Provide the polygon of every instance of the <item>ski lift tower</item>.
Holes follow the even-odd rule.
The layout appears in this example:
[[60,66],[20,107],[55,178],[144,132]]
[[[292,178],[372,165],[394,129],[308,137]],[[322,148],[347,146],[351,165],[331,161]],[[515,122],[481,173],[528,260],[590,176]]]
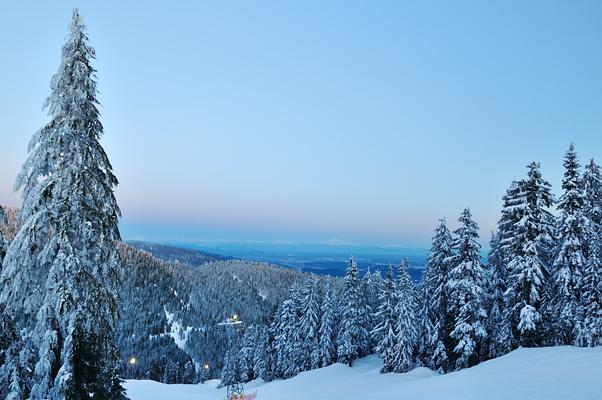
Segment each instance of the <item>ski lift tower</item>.
[[[242,326],[242,322],[237,314],[235,314],[231,317],[226,319],[225,321],[218,323],[218,326],[225,327],[228,337],[228,347],[231,349],[234,345],[234,337],[239,330]],[[244,391],[243,384],[239,382],[232,382],[226,386],[227,394],[225,400],[231,400],[244,399]]]

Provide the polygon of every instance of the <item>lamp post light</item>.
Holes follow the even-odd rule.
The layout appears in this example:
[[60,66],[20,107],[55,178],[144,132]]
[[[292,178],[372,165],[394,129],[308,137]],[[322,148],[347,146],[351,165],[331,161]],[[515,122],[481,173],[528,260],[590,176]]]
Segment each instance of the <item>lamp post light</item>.
[[203,383],[208,380],[210,379],[211,372],[210,371],[210,365],[207,363],[205,363],[202,367],[201,373],[200,376],[201,383]]

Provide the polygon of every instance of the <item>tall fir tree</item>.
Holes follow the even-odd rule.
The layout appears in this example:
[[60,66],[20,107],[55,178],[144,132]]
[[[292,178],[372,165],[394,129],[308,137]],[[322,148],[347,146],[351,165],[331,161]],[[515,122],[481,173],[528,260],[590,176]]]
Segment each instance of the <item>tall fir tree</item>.
[[[584,200],[584,212],[588,220],[587,235],[597,235],[602,225],[602,175],[599,167],[592,158],[589,163],[586,165],[582,180]],[[589,237],[586,243],[586,257],[589,256]]]
[[[29,155],[14,186],[22,191],[23,203],[20,213],[22,226],[8,249],[0,283],[3,288],[0,298],[13,315],[19,315],[19,328],[33,328],[31,341],[38,349],[38,359],[33,377],[30,399],[70,399],[85,391],[91,397],[106,399],[124,399],[124,392],[118,374],[118,358],[113,342],[113,331],[117,318],[117,306],[115,298],[116,277],[119,263],[114,241],[120,239],[117,223],[119,211],[113,191],[117,183],[107,156],[98,140],[104,131],[99,119],[95,71],[91,64],[96,54],[89,44],[85,28],[78,11],[74,10],[69,34],[63,47],[61,64],[51,83],[51,93],[46,103],[51,121],[33,136],[29,146]],[[86,357],[94,360],[94,367],[83,372],[75,357],[82,348],[86,348]]]
[[405,257],[398,270],[398,277],[396,287],[396,299],[394,311],[395,315],[396,333],[395,344],[393,348],[394,357],[393,366],[393,371],[400,373],[409,371],[414,366],[414,357],[418,336],[417,329],[415,288],[408,271],[409,268],[407,259]]
[[488,312],[488,330],[489,334],[488,347],[488,357],[497,357],[507,353],[513,349],[517,341],[515,337],[513,328],[518,322],[505,318],[506,294],[508,287],[510,271],[510,263],[519,253],[521,246],[517,241],[516,228],[522,218],[521,211],[521,204],[524,200],[524,180],[513,181],[502,198],[503,203],[500,218],[497,225],[497,231],[492,239],[489,257],[489,267],[487,271],[488,276],[490,297],[487,306]]
[[585,212],[588,220],[587,239],[587,258],[583,274],[581,300],[583,311],[582,319],[578,322],[579,326],[575,342],[580,346],[597,346],[602,345],[602,180],[599,166],[592,159],[586,167],[583,179],[585,202]]
[[281,309],[275,324],[275,333],[273,349],[276,353],[276,357],[274,369],[277,378],[289,378],[295,375],[301,371],[300,348],[300,338],[297,309],[294,300],[290,298],[283,302]]
[[433,335],[434,328],[428,315],[430,305],[427,300],[431,297],[429,293],[430,289],[426,284],[429,278],[430,272],[428,267],[426,264],[417,287],[417,332],[419,332],[416,353],[417,361],[426,366],[431,355],[431,339]]
[[320,282],[315,275],[307,280],[303,290],[300,304],[301,316],[299,322],[299,326],[301,339],[302,370],[306,370],[318,368],[320,363],[319,350],[319,332],[321,316],[321,293]]
[[241,378],[239,358],[238,350],[236,348],[232,348],[227,351],[224,359],[224,363],[220,375],[220,382],[218,387],[226,387],[226,386],[241,382]]
[[583,274],[581,298],[581,306],[583,310],[582,318],[578,323],[578,327],[575,342],[576,345],[593,347],[602,345],[602,238],[600,235],[600,230],[590,232],[589,239],[589,255],[584,270]]
[[459,219],[460,227],[455,231],[456,237],[454,242],[455,254],[452,258],[452,267],[449,273],[449,279],[447,284],[448,296],[447,312],[453,323],[453,329],[450,334],[454,344],[452,359],[456,369],[459,369],[476,365],[481,359],[484,349],[485,340],[487,336],[486,327],[487,314],[484,307],[484,293],[483,289],[484,279],[483,266],[481,262],[480,247],[477,241],[478,237],[478,225],[473,220],[469,209],[467,208],[462,213]]
[[241,382],[248,382],[256,378],[254,366],[254,353],[257,345],[258,337],[257,328],[252,325],[246,329],[241,343],[241,347],[238,355],[240,374]]
[[336,300],[331,284],[327,283],[324,290],[324,294],[321,306],[321,312],[322,316],[319,329],[319,366],[323,367],[330,365],[336,361],[337,353],[336,344],[337,324],[336,311],[337,307]]
[[[375,317],[379,304],[378,300],[380,292],[382,288],[382,279],[379,272],[371,273],[369,269],[368,270],[362,279],[362,288],[366,301],[368,313],[368,321],[369,319],[368,327],[369,331],[373,330],[377,324]],[[370,347],[373,348],[377,345],[372,335]]]
[[253,355],[253,365],[254,375],[266,381],[271,381],[273,378],[270,366],[271,365],[270,358],[271,354],[270,347],[270,342],[269,327],[258,327],[257,339]]
[[398,337],[398,331],[396,307],[397,303],[397,295],[395,283],[393,276],[393,267],[389,265],[386,275],[385,281],[380,296],[380,304],[375,316],[378,324],[372,332],[374,338],[377,344],[375,350],[381,358],[383,362],[381,373],[386,373],[394,371],[396,358],[395,347]]
[[543,344],[545,328],[544,321],[545,308],[549,291],[549,272],[546,264],[547,254],[552,245],[553,225],[553,217],[549,210],[554,202],[549,183],[542,178],[539,163],[530,163],[528,167],[528,177],[523,181],[519,204],[515,206],[520,219],[514,226],[514,239],[517,245],[516,251],[509,263],[508,289],[505,294],[505,305],[504,320],[511,324],[513,342],[508,343],[508,347],[514,348],[518,345],[525,347],[533,347]]
[[421,326],[429,328],[423,330],[425,352],[423,356],[425,365],[440,372],[447,370],[451,353],[453,348],[450,338],[452,321],[447,316],[447,305],[448,301],[447,286],[453,252],[452,248],[453,244],[451,233],[447,227],[445,219],[441,219],[433,237],[431,249],[426,264],[426,272],[423,278],[422,289],[423,303],[426,304],[426,313],[422,316],[425,320]]
[[344,281],[344,286],[342,295],[341,312],[341,321],[337,339],[338,351],[338,361],[352,366],[354,360],[368,354],[370,350],[370,337],[368,328],[369,320],[368,312],[361,286],[357,264],[351,258]]
[[510,331],[511,325],[509,321],[504,321],[504,311],[505,307],[504,296],[507,286],[508,270],[501,255],[500,242],[500,237],[497,233],[492,235],[490,242],[490,251],[488,255],[488,263],[486,273],[488,275],[489,287],[489,301],[487,305],[488,312],[487,327],[490,336],[488,353],[489,357],[494,358],[503,355],[509,351],[509,346],[505,346],[508,339],[508,334],[502,333],[502,326],[506,324],[504,328]]
[[560,198],[557,206],[561,213],[558,223],[557,238],[557,251],[553,266],[553,298],[551,303],[552,313],[557,318],[554,324],[555,344],[574,344],[583,314],[583,309],[581,305],[581,296],[583,272],[585,261],[584,252],[585,248],[587,220],[584,213],[585,203],[582,184],[579,171],[580,165],[573,145],[571,144],[566,154],[564,163],[565,171],[562,186],[564,192]]

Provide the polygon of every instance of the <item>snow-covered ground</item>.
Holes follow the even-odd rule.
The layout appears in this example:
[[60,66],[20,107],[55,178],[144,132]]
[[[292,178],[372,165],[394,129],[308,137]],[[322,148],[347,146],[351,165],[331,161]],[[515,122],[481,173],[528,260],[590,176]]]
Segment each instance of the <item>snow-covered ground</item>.
[[[186,344],[188,340],[189,335],[193,328],[189,326],[183,329],[179,322],[174,318],[174,314],[169,312],[165,307],[164,310],[167,320],[168,324],[170,324],[170,332],[167,334],[172,337],[176,345],[181,349],[185,351]],[[174,292],[177,297],[177,294],[174,290]]]
[[[602,400],[602,347],[591,349],[568,347],[519,349],[505,356],[462,371],[443,375],[439,375],[425,368],[419,368],[404,374],[379,374],[380,361],[375,355],[357,361],[353,368],[338,364],[312,371],[302,373],[292,379],[265,383],[259,380],[246,385],[247,392],[257,391],[257,400],[306,400],[310,399],[333,400],[398,399],[443,400],[485,400],[489,399],[510,400]],[[216,389],[217,381],[196,385],[168,385],[150,381],[127,381],[125,386],[131,400],[196,400],[223,399],[225,391]]]

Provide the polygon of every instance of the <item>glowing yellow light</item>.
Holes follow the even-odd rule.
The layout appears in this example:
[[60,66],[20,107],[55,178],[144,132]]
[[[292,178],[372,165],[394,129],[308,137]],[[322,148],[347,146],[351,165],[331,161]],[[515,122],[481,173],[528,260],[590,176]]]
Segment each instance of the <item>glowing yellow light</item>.
[[129,360],[129,364],[131,365],[135,365],[137,363],[137,359],[135,357],[131,357]]
[[209,364],[204,364],[204,369],[208,370],[209,368]]

